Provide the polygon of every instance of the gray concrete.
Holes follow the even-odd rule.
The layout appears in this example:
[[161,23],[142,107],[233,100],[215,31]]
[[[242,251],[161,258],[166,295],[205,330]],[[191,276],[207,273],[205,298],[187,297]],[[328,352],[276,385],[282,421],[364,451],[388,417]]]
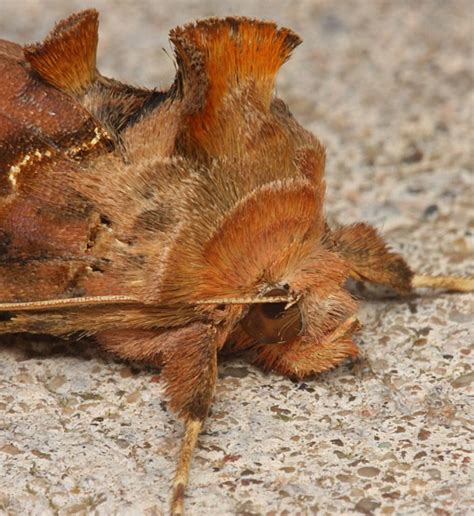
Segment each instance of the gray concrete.
[[[386,237],[407,256],[414,268],[423,272],[474,274],[473,195],[473,5],[470,0],[401,2],[311,0],[270,2],[243,0],[237,2],[149,0],[123,1],[1,0],[0,35],[22,42],[41,39],[54,20],[91,3],[101,10],[100,66],[104,73],[147,85],[167,85],[173,74],[166,34],[170,27],[201,17],[236,13],[273,19],[298,31],[305,41],[281,72],[277,89],[300,121],[315,132],[327,146],[328,212],[338,222],[365,220],[383,227]],[[190,515],[372,514],[466,515],[472,513],[472,467],[470,463],[472,408],[469,398],[474,377],[472,356],[474,296],[445,294],[416,297],[407,301],[380,299],[362,303],[360,316],[365,326],[358,339],[363,353],[361,359],[298,385],[235,360],[222,366],[216,401],[195,457],[187,502]],[[161,514],[166,510],[169,481],[182,428],[166,410],[156,372],[132,368],[96,351],[91,344],[63,344],[4,338],[0,345],[0,513],[5,514]]]

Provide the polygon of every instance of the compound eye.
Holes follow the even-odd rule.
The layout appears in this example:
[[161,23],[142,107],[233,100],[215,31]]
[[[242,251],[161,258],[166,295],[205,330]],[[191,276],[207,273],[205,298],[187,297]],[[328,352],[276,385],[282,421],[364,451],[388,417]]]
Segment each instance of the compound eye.
[[[293,305],[285,310],[286,302],[279,302],[273,303],[256,304],[252,306],[246,316],[241,321],[242,326],[246,333],[260,343],[270,344],[287,342],[300,334],[303,326],[301,314],[298,304]],[[266,294],[266,296],[286,296],[288,292],[282,289],[274,289]]]

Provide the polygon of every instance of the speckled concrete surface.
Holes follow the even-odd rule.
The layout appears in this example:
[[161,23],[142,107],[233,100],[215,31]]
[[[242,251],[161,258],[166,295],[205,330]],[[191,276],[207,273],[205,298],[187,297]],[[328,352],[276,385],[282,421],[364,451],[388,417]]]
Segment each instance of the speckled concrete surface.
[[[328,147],[328,214],[342,222],[365,220],[383,227],[387,238],[409,258],[413,267],[423,272],[474,274],[473,141],[473,60],[474,8],[471,0],[404,2],[319,0],[258,2],[183,1],[65,1],[1,0],[0,35],[19,41],[39,40],[56,19],[91,3],[102,11],[100,58],[102,72],[138,83],[167,85],[173,74],[166,34],[170,27],[200,17],[235,13],[274,19],[300,33],[305,41],[279,75],[278,90],[298,118],[318,135]],[[260,371],[237,360],[222,364],[215,404],[194,460],[187,505],[189,515],[380,514],[464,515],[473,513],[472,425],[473,339],[473,295],[423,295],[403,301],[378,297],[362,304],[361,360],[299,384]],[[91,343],[66,344],[12,338],[0,341],[0,513],[5,514],[137,514],[150,515],[166,513],[169,481],[182,429],[166,409],[156,371],[130,367],[98,352]]]

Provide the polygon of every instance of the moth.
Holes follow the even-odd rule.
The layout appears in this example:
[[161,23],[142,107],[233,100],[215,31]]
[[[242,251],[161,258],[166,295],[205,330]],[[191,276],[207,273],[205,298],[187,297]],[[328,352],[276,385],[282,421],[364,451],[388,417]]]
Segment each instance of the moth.
[[98,12],[87,9],[59,22],[42,43],[24,46],[0,40],[0,334],[24,332],[59,336],[90,335],[105,349],[126,360],[140,361],[160,368],[170,408],[183,420],[185,428],[171,493],[171,514],[182,514],[192,455],[212,401],[216,383],[219,352],[241,353],[263,369],[297,379],[325,371],[358,354],[354,336],[359,329],[356,301],[347,288],[349,278],[387,286],[403,296],[418,288],[440,288],[458,291],[474,290],[474,278],[417,275],[369,224],[361,223],[329,227],[324,214],[324,183],[325,149],[316,137],[298,124],[283,101],[274,96],[275,75],[301,40],[294,32],[267,22],[242,18],[208,19],[171,30],[177,68],[174,84],[166,91],[137,88],[103,76],[97,69]]

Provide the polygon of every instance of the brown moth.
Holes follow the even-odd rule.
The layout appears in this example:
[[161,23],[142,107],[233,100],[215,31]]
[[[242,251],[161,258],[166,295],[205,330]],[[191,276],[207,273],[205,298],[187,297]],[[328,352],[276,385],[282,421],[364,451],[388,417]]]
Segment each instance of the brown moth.
[[404,296],[420,286],[465,291],[474,289],[474,279],[416,276],[401,256],[391,251],[373,227],[363,223],[329,228],[323,213],[325,150],[317,138],[299,125],[283,102],[274,96],[275,74],[301,40],[293,32],[270,23],[242,18],[211,19],[171,30],[170,39],[175,49],[177,76],[168,91],[139,89],[102,76],[97,70],[98,13],[87,9],[60,22],[42,43],[24,46],[0,40],[0,333],[37,333],[63,336],[80,332],[92,335],[102,347],[120,357],[159,366],[171,409],[185,422],[185,432],[172,489],[171,513],[182,514],[192,453],[211,403],[216,383],[218,352],[242,353],[264,369],[297,379],[332,368],[359,352],[352,338],[359,327],[356,302],[345,286],[349,278],[385,285]]

